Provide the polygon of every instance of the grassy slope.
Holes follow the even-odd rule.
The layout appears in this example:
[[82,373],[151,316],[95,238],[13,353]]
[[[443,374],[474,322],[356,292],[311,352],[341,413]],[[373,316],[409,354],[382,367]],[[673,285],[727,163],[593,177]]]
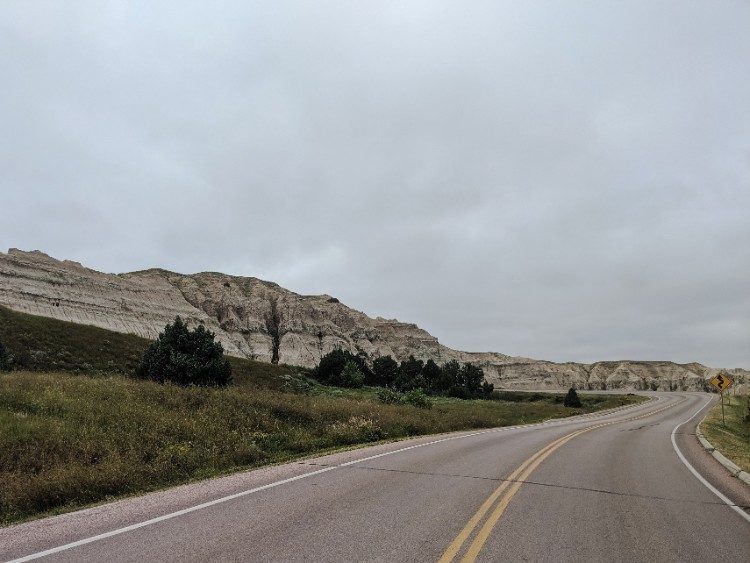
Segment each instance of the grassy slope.
[[[744,417],[748,414],[748,401],[750,397],[737,396],[725,398],[725,416],[726,424],[722,426],[721,404],[717,403],[711,410],[701,424],[701,430],[708,440],[724,455],[746,471],[750,472],[750,421]],[[727,404],[727,399],[731,400],[731,404]]]
[[17,312],[0,306],[0,339],[13,357],[18,369],[126,373],[133,373],[150,341],[132,335],[122,334],[90,326],[56,320]]
[[608,395],[583,396],[584,409],[563,408],[561,395],[523,393],[506,395],[497,401],[465,401],[440,397],[430,411],[406,405],[380,405],[374,389],[346,390],[319,386],[306,379],[299,369],[231,358],[236,385],[223,389],[182,388],[122,377],[132,372],[149,341],[92,327],[13,312],[0,306],[0,338],[15,358],[20,371],[0,375],[0,525],[26,518],[76,508],[94,502],[307,455],[339,447],[429,433],[539,421],[634,402],[640,398]]
[[[95,327],[17,312],[0,305],[0,339],[14,358],[16,369],[35,371],[67,371],[92,374],[133,374],[150,341],[133,335],[119,333]],[[230,357],[235,384],[269,388],[287,388],[299,382],[301,378],[291,377],[300,372],[298,368]]]

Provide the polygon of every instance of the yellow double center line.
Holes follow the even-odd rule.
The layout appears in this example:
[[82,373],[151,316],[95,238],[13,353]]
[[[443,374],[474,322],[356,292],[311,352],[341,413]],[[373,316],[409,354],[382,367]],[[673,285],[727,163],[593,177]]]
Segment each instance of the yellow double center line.
[[503,482],[484,502],[441,556],[438,563],[449,563],[455,558],[476,528],[489,511],[494,508],[473,540],[461,561],[466,563],[475,561],[480,551],[489,537],[493,529],[505,511],[510,502],[529,476],[549,455],[569,441],[582,434],[598,428],[648,417],[680,404],[687,399],[635,417],[598,424],[572,432],[550,443],[535,453],[527,459],[506,478]]

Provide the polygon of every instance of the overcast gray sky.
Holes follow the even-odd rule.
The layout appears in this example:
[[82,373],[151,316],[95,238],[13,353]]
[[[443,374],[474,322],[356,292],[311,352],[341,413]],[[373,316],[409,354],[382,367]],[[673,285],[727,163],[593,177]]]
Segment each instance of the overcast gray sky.
[[273,280],[299,293],[329,293],[365,313],[416,322],[452,347],[558,360],[665,359],[750,368],[750,3],[745,1],[393,2],[52,2],[3,0],[0,6],[0,246],[40,250],[112,273],[159,266],[186,273],[212,270]]

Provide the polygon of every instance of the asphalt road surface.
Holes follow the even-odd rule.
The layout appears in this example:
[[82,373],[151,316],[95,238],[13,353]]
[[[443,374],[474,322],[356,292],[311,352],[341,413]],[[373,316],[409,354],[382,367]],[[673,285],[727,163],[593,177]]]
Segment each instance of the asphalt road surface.
[[750,489],[729,474],[698,446],[693,432],[713,396],[696,393],[652,394],[652,401],[616,412],[528,426],[454,433],[374,446],[197,483],[72,513],[0,529],[0,560],[39,558],[69,561],[304,561],[522,561],[750,561]]

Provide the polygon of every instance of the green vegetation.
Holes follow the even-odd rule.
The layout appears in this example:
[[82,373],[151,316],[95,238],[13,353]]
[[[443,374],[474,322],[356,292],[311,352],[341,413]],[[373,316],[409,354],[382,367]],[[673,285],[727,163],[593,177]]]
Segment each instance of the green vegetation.
[[[360,387],[364,384],[392,388],[402,392],[420,390],[429,394],[465,398],[491,398],[494,386],[486,381],[482,369],[469,363],[461,365],[454,359],[439,367],[432,359],[425,362],[411,356],[399,365],[391,356],[377,357],[371,369],[364,357],[341,350],[334,350],[321,358],[319,364],[311,372],[312,377],[326,384],[348,387]],[[350,364],[356,367],[363,377],[350,378],[351,369],[345,374],[345,367]]]
[[[131,335],[19,313],[0,307],[0,340],[7,346],[7,357],[16,371],[0,375],[0,524],[67,510],[102,501],[270,463],[281,462],[338,448],[429,433],[527,423],[623,405],[641,398],[617,396],[583,396],[580,409],[565,408],[561,394],[493,392],[493,401],[430,397],[412,383],[418,379],[456,384],[461,373],[476,378],[476,371],[456,364],[441,368],[412,359],[393,368],[394,360],[380,359],[372,371],[359,357],[344,354],[331,365],[341,365],[339,387],[325,386],[308,377],[306,369],[231,358],[232,385],[216,387],[183,386],[128,377],[134,375],[152,342]],[[392,383],[398,380],[399,390],[371,387],[384,372]],[[476,396],[488,395],[481,389]]]
[[0,523],[72,509],[91,503],[270,463],[280,462],[344,446],[431,433],[533,422],[627,404],[635,398],[606,395],[580,409],[570,409],[561,405],[562,395],[545,394],[536,401],[516,402],[435,398],[431,409],[419,409],[409,404],[380,404],[375,388],[340,389],[317,386],[306,395],[237,384],[221,388],[184,387],[116,376],[111,377],[58,373],[14,372],[0,375]]
[[336,349],[323,356],[318,364],[310,373],[311,377],[327,385],[357,388],[366,383],[375,384],[373,373],[362,356],[354,355],[347,351]]
[[744,470],[750,472],[750,396],[726,396],[724,400],[725,424],[722,424],[721,404],[717,403],[710,411],[700,426],[702,432],[708,441],[724,455]]
[[[17,312],[0,306],[0,340],[5,344],[14,369],[51,372],[58,371],[105,375],[117,374],[133,375],[140,365],[145,353],[152,341],[132,335],[119,333],[95,327]],[[309,389],[314,383],[304,376],[306,370],[292,366],[271,364],[242,358],[227,357],[231,366],[233,382],[238,385],[296,391]]]
[[374,375],[372,384],[386,387],[391,382],[395,381],[399,372],[399,364],[390,356],[377,357],[373,362],[373,373]]
[[378,400],[384,404],[403,404],[404,402],[403,397],[405,396],[399,392],[386,387],[382,387],[377,392]]
[[12,367],[10,356],[8,354],[6,349],[0,340],[0,371],[11,371]]
[[215,335],[202,325],[191,331],[178,315],[173,324],[167,324],[164,330],[148,348],[137,371],[137,376],[162,383],[169,382],[184,386],[191,385],[205,386],[210,385],[226,386],[231,380],[231,367],[223,355],[223,347],[219,342],[215,342]]
[[0,306],[0,340],[5,344],[15,369],[53,371],[104,372],[126,374],[132,374],[138,366],[144,353],[150,342],[136,336],[118,333],[90,326],[67,322],[16,312]]
[[384,404],[409,404],[421,408],[428,409],[432,408],[433,404],[432,400],[420,389],[416,389],[403,393],[385,387],[378,389],[378,400]]
[[365,376],[358,367],[356,363],[350,361],[345,364],[343,371],[339,375],[339,381],[333,384],[343,387],[348,387],[357,388],[363,385]]
[[564,402],[564,406],[574,408],[580,408],[582,405],[581,401],[575,389],[574,388],[570,388],[565,397]]

